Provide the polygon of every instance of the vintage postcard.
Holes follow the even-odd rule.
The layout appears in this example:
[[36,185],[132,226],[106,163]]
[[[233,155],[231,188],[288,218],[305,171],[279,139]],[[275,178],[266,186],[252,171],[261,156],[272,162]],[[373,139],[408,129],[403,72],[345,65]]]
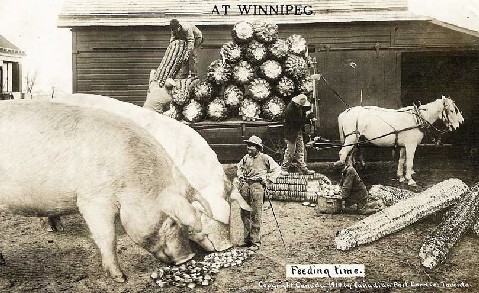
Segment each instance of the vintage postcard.
[[479,245],[479,176],[479,5],[471,0],[450,1],[388,0],[181,1],[125,0],[2,0],[0,36],[0,247],[0,292],[479,292],[479,281],[475,271],[479,258],[475,248]]

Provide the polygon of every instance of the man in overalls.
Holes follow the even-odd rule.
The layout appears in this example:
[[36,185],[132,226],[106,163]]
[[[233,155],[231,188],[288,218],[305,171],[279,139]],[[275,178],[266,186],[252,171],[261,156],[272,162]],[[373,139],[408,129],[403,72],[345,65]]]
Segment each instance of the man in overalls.
[[241,216],[244,226],[244,242],[243,246],[249,247],[254,246],[259,247],[261,243],[260,236],[260,231],[262,211],[263,202],[265,194],[265,185],[272,182],[280,175],[281,170],[280,166],[269,156],[261,152],[263,147],[261,138],[253,135],[249,139],[244,141],[247,145],[247,153],[240,161],[237,165],[237,174],[240,184],[239,189],[241,195],[244,199],[251,207],[252,211],[241,210]]

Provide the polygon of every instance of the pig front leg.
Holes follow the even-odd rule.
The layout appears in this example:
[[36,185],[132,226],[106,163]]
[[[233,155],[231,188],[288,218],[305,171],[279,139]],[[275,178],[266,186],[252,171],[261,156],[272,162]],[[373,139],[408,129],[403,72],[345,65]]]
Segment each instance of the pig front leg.
[[78,207],[89,228],[92,237],[95,243],[98,247],[100,251],[102,259],[102,266],[104,270],[114,281],[122,283],[126,281],[126,278],[119,266],[116,251],[116,241],[115,220],[119,210],[108,198],[95,198],[89,197],[83,200],[78,199]]

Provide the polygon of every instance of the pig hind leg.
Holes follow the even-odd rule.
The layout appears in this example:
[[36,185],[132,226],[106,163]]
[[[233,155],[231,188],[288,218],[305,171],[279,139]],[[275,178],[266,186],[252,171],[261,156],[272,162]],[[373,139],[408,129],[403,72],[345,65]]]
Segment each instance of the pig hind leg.
[[50,216],[47,218],[43,218],[41,219],[42,227],[48,231],[48,232],[63,231],[64,231],[64,228],[62,224],[60,216]]
[[78,205],[79,209],[88,226],[95,244],[97,245],[100,251],[102,259],[102,266],[106,273],[116,282],[125,282],[126,278],[119,266],[116,251],[116,240],[115,222],[119,209],[112,201],[107,198],[93,198],[89,197],[84,200],[78,199]]

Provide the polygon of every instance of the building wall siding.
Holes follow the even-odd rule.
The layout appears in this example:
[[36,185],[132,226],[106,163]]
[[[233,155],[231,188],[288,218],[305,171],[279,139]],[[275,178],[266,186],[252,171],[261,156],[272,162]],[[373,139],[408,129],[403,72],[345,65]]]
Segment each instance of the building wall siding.
[[[345,96],[357,98],[361,88],[365,99],[370,99],[380,93],[394,101],[400,99],[400,74],[396,74],[401,51],[479,48],[479,42],[477,38],[432,24],[422,22],[376,23],[350,23],[336,24],[332,23],[295,25],[279,25],[281,39],[293,34],[300,34],[305,37],[312,51],[318,59],[318,71],[331,79],[332,83],[345,93]],[[73,73],[74,91],[106,95],[137,104],[143,104],[146,95],[149,72],[157,67],[169,42],[169,27],[144,27],[90,27],[73,29]],[[204,34],[205,42],[199,57],[199,77],[204,77],[209,63],[219,57],[219,49],[226,42],[231,41],[230,26],[205,26],[200,28]],[[358,64],[357,70],[351,70],[350,62]],[[352,82],[352,72],[356,72],[356,79]],[[331,54],[336,51],[349,53]]]

